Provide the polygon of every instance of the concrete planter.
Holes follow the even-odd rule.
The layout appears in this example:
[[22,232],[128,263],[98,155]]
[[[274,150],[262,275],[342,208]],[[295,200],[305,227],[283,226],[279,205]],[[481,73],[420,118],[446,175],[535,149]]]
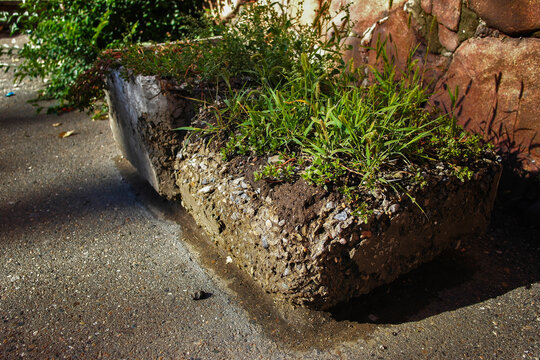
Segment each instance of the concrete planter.
[[475,179],[462,183],[459,179],[447,177],[446,172],[432,176],[427,187],[413,194],[421,208],[406,199],[401,202],[387,205],[381,212],[364,221],[352,216],[347,204],[334,193],[323,193],[319,196],[306,196],[301,192],[291,192],[290,196],[297,202],[313,208],[317,215],[311,219],[280,218],[279,192],[290,191],[277,186],[262,197],[256,181],[237,172],[232,176],[220,155],[210,150],[201,141],[188,145],[176,163],[177,179],[183,206],[210,235],[212,239],[229,253],[233,261],[250,274],[268,292],[293,303],[319,309],[325,309],[352,297],[367,293],[375,287],[391,282],[399,276],[432,259],[443,251],[457,246],[460,241],[483,232],[488,225],[500,174],[499,163],[488,161],[483,169],[476,174]]
[[[170,129],[190,122],[195,110],[178,95],[163,90],[168,87],[154,77],[135,77],[126,82],[114,72],[110,77],[108,97],[111,111],[111,125],[115,138],[125,155],[149,182],[162,194],[172,198],[179,194],[184,207],[219,246],[227,251],[231,260],[248,273],[268,292],[295,304],[318,309],[326,309],[342,301],[368,292],[376,287],[394,280],[399,276],[432,259],[446,249],[453,248],[464,239],[483,232],[488,225],[501,171],[501,165],[495,160],[481,159],[473,179],[461,183],[443,163],[427,175],[427,186],[410,190],[418,205],[414,204],[406,197],[393,203],[380,204],[369,217],[362,220],[352,215],[348,205],[339,194],[325,191],[303,184],[284,184],[261,191],[261,186],[247,169],[254,164],[250,158],[240,159],[233,164],[224,162],[219,153],[195,137],[181,146],[181,136]],[[292,204],[304,207],[310,211],[310,217],[285,212],[278,198],[289,196]]]

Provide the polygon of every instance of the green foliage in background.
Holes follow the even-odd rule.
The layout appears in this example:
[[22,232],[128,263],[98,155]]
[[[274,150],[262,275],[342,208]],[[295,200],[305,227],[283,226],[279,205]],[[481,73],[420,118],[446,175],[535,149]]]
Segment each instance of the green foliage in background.
[[287,8],[278,3],[262,4],[254,3],[245,8],[233,22],[225,24],[208,14],[192,20],[185,28],[190,37],[178,42],[163,44],[132,44],[118,51],[105,51],[89,70],[82,73],[69,95],[69,101],[79,108],[84,109],[91,107],[94,101],[100,98],[105,84],[105,77],[111,68],[122,66],[130,73],[145,75],[156,75],[166,78],[172,78],[179,82],[185,82],[191,86],[209,85],[222,88],[225,83],[233,91],[247,85],[252,86],[260,85],[277,86],[292,73],[297,73],[300,68],[300,59],[302,54],[307,54],[309,60],[320,73],[336,71],[338,66],[343,66],[342,53],[346,47],[335,39],[327,39],[324,35],[331,30],[335,34],[349,32],[349,27],[339,28],[329,23],[329,6],[326,2],[313,25],[301,24],[299,10],[294,16],[287,12]]
[[184,36],[186,26],[196,14],[195,9],[201,9],[202,0],[95,0],[91,1],[81,0],[27,0],[22,3],[20,12],[12,15],[8,22],[13,24],[12,31],[19,31],[28,34],[30,40],[19,52],[23,62],[16,69],[17,78],[31,77],[49,79],[43,95],[61,100],[65,99],[71,87],[79,75],[89,68],[103,50],[123,46],[128,42],[175,40]]
[[[215,19],[207,18],[191,26],[189,31],[192,38],[203,39],[213,35],[213,40],[190,41],[162,46],[144,46],[136,45],[129,47],[121,52],[121,65],[136,74],[161,76],[174,78],[179,81],[213,82],[222,80],[228,82],[232,79],[242,79],[251,83],[264,84],[276,86],[293,72],[298,72],[301,67],[300,62],[301,55],[305,54],[310,62],[321,73],[330,71],[329,67],[343,66],[342,53],[347,47],[334,39],[326,39],[324,35],[330,31],[347,33],[350,28],[338,29],[329,24],[328,3],[325,3],[313,25],[300,23],[300,12],[296,15],[291,15],[286,7],[278,3],[262,4],[255,3],[246,8],[232,24],[221,24]],[[207,27],[196,26],[203,24]]]

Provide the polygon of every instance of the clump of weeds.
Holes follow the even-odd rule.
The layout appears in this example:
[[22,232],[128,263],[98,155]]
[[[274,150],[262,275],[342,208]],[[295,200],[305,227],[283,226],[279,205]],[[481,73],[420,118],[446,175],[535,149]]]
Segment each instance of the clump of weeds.
[[[343,61],[344,41],[351,29],[347,9],[340,13],[344,18],[336,19],[330,16],[328,3],[324,3],[312,25],[305,25],[284,6],[277,4],[260,5],[255,3],[242,12],[234,24],[225,25],[208,20],[207,26],[192,32],[199,38],[169,45],[135,46],[124,50],[121,55],[111,54],[129,73],[162,76],[190,86],[205,84],[217,89],[212,99],[198,99],[205,115],[192,125],[178,129],[218,139],[224,159],[240,155],[281,155],[282,161],[265,165],[255,174],[256,179],[274,182],[294,181],[300,178],[323,187],[336,183],[358,214],[365,215],[368,211],[360,195],[366,189],[389,189],[397,193],[404,190],[404,179],[424,187],[423,165],[445,162],[463,182],[473,175],[467,164],[487,150],[478,137],[465,133],[452,114],[438,114],[425,109],[431,94],[423,84],[422,68],[411,52],[403,70],[398,70],[386,51],[386,41],[379,39],[374,50],[381,66],[356,68]],[[457,99],[457,90],[449,95]]]

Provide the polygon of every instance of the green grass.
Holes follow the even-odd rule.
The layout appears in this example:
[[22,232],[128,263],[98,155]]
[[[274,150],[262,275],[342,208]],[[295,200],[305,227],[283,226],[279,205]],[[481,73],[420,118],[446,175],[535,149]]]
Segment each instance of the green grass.
[[[396,171],[406,169],[406,179],[419,184],[424,182],[420,169],[425,164],[440,162],[450,163],[459,179],[465,180],[472,175],[467,163],[481,155],[485,148],[478,137],[468,135],[458,126],[453,116],[433,113],[425,109],[431,94],[424,86],[420,67],[411,52],[404,70],[396,70],[394,59],[387,57],[385,41],[379,41],[376,50],[380,66],[370,67],[367,76],[364,67],[356,69],[342,61],[343,41],[351,26],[338,29],[333,26],[327,10],[321,12],[314,26],[301,25],[298,18],[290,17],[277,6],[254,5],[231,27],[220,25],[195,31],[198,36],[219,35],[219,41],[193,41],[154,47],[132,47],[121,53],[121,63],[129,72],[147,75],[159,75],[191,84],[209,84],[218,90],[220,100],[199,100],[205,109],[202,125],[180,128],[215,138],[225,158],[248,154],[269,155],[279,154],[282,160],[262,167],[256,175],[257,180],[294,181],[300,177],[324,187],[335,183],[353,202],[361,189],[388,188],[400,190],[401,184],[394,179]],[[322,36],[332,29],[334,36],[329,39]],[[450,96],[457,98],[457,91]]]
[[[371,86],[357,86],[363,72],[350,73],[344,68],[337,74],[320,73],[308,60],[306,55],[301,57],[301,71],[290,75],[277,87],[265,85],[261,90],[237,93],[219,113],[220,123],[227,123],[226,127],[212,127],[215,132],[230,131],[229,139],[223,151],[227,158],[236,154],[268,154],[281,153],[285,159],[294,158],[296,162],[301,161],[299,174],[311,182],[322,185],[345,178],[354,178],[356,183],[368,187],[384,184],[389,180],[381,176],[382,171],[397,164],[420,164],[431,161],[458,161],[479,155],[482,147],[477,138],[467,136],[455,123],[455,119],[446,115],[436,115],[425,110],[425,106],[431,94],[423,87],[417,64],[410,58],[406,71],[397,74],[393,63],[384,53],[384,42],[378,47],[383,65],[383,69],[370,68]],[[262,174],[273,174],[268,168]],[[292,178],[289,169],[287,178]]]

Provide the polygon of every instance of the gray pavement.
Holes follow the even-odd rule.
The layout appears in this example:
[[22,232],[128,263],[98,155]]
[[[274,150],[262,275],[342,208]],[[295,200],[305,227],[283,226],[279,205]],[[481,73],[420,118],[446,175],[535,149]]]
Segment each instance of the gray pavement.
[[[28,102],[41,84],[27,80],[17,87],[11,85],[12,73],[0,76],[0,358],[157,359],[538,359],[540,355],[540,285],[538,229],[501,208],[496,211],[493,224],[486,236],[476,239],[464,239],[462,246],[392,284],[326,313],[291,308],[274,302],[233,266],[177,205],[158,198],[121,157],[114,145],[107,121],[91,121],[86,114],[75,112],[62,115],[38,115]],[[201,300],[193,300],[192,293],[202,290],[210,295]],[[77,134],[59,139],[59,132],[73,130]],[[12,98],[3,96],[10,90],[17,92]]]

